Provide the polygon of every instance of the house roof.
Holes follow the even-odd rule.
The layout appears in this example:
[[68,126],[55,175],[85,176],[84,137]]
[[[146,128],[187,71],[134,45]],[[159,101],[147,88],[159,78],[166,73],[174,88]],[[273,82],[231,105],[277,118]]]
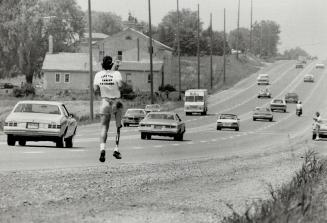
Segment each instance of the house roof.
[[[149,36],[146,35],[141,32],[129,27],[130,28],[127,28],[120,32],[115,34],[112,36],[107,37],[106,39],[111,38],[122,35],[124,33],[127,31],[131,31],[135,33],[141,38],[146,39],[144,40],[149,40]],[[174,51],[174,49],[162,43],[161,42],[154,39],[153,40],[153,44],[161,48],[163,48],[170,51]]]
[[[47,53],[45,57],[42,68],[43,71],[77,71],[88,72],[89,70],[89,54],[87,53],[59,53],[51,54]],[[98,63],[93,59],[93,70],[96,71],[100,70],[100,64]]]
[[[146,71],[146,72],[150,71],[150,62],[148,61],[122,61],[119,67],[119,70],[124,71]],[[157,72],[162,70],[163,62],[155,61],[153,63],[153,71]]]
[[[108,37],[109,37],[109,35],[102,33],[96,33],[92,32],[92,39],[104,39]],[[87,32],[84,33],[84,38],[88,39],[89,37],[89,33]]]

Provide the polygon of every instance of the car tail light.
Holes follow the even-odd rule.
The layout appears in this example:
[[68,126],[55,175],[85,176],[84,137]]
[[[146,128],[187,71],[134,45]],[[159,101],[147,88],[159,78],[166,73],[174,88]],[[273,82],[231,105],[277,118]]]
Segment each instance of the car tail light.
[[60,129],[61,127],[61,125],[57,125],[56,123],[50,123],[52,124],[48,124],[48,128],[55,129]]
[[17,122],[13,121],[8,121],[10,122],[5,122],[5,126],[16,127],[17,127]]

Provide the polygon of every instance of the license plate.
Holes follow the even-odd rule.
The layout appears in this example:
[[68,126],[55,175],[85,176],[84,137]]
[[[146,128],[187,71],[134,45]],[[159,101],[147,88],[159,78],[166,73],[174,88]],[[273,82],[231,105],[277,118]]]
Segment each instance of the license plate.
[[30,129],[38,129],[39,127],[39,123],[27,123],[27,128]]
[[224,123],[223,126],[231,126],[231,123]]
[[163,127],[161,126],[154,126],[155,129],[161,129]]

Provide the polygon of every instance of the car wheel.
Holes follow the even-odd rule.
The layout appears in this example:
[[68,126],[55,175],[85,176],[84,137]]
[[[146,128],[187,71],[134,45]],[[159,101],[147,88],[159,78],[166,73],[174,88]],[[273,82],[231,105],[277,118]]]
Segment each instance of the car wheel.
[[220,129],[222,128],[217,126],[217,130],[222,130]]
[[253,121],[256,121],[256,118],[253,118]]
[[186,112],[185,115],[188,116],[192,114],[190,112]]
[[[183,141],[183,137],[184,133],[179,133],[178,135],[174,137],[174,140],[181,141]],[[176,138],[175,139],[175,137],[176,137]]]
[[142,140],[146,139],[146,133],[142,132],[141,134],[141,138]]
[[129,127],[129,124],[126,123],[125,126],[128,127]]
[[70,138],[65,139],[65,147],[68,148],[72,148],[73,146],[73,137],[68,137]]
[[239,127],[238,127],[234,129],[236,130],[234,131],[239,131]]
[[270,122],[274,121],[273,120],[273,118],[269,119]]
[[16,141],[14,136],[10,134],[7,136],[7,144],[10,146],[15,146]]
[[56,147],[59,148],[63,148],[64,146],[63,137],[58,137],[58,139],[56,141]]
[[20,146],[25,146],[26,144],[26,140],[20,140],[18,141]]
[[286,113],[286,110],[284,110],[284,113]]
[[316,134],[314,132],[312,135],[312,140],[315,140],[316,138]]
[[151,134],[147,134],[146,136],[147,140],[151,140]]

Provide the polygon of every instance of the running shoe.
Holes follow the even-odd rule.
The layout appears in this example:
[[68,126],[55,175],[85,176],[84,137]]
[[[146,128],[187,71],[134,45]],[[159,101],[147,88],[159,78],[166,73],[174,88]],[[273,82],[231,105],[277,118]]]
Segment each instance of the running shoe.
[[99,162],[100,161],[101,162],[105,162],[105,150],[102,150],[100,154]]
[[114,151],[113,156],[117,159],[122,159],[121,154],[119,151]]

